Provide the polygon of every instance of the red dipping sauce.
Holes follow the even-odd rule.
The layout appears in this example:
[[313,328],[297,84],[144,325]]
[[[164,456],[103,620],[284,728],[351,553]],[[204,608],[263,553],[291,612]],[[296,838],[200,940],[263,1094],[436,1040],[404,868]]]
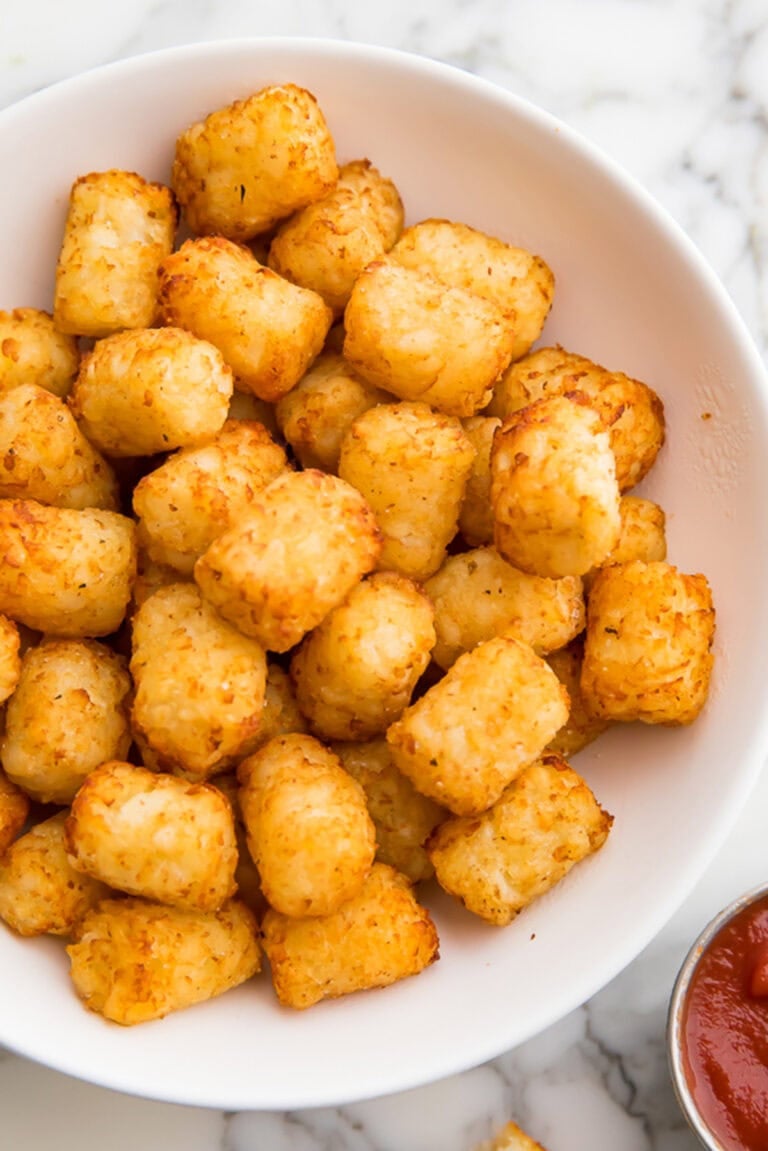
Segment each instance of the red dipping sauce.
[[702,1117],[727,1151],[768,1151],[768,895],[742,909],[719,930],[703,951],[690,979],[681,1021],[682,1060],[688,1087]]

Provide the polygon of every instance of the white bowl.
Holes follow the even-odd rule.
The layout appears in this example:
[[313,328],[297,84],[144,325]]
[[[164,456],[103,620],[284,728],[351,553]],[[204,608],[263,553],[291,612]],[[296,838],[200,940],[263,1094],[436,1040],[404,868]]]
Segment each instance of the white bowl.
[[368,157],[399,185],[411,222],[430,215],[467,222],[541,254],[557,273],[556,300],[544,336],[649,382],[665,400],[670,435],[645,490],[668,510],[670,559],[686,571],[704,571],[712,581],[718,613],[717,662],[712,698],[701,720],[685,731],[633,726],[610,732],[576,762],[616,821],[608,845],[505,929],[487,927],[440,896],[429,897],[441,934],[441,961],[415,979],[294,1014],[277,1006],[267,978],[160,1022],[122,1030],[85,1011],[71,990],[61,944],[52,940],[23,941],[0,929],[0,1041],[26,1055],[79,1077],[149,1097],[230,1109],[289,1108],[335,1104],[403,1089],[476,1065],[526,1039],[586,1000],[634,958],[668,920],[713,856],[745,800],[768,748],[766,587],[768,544],[768,391],[759,357],[723,289],[686,237],[637,185],[568,128],[518,98],[459,71],[416,57],[355,44],[293,40],[258,40],[193,46],[118,63],[44,91],[0,115],[0,150],[8,168],[0,189],[0,306],[50,306],[53,272],[70,184],[80,173],[117,166],[167,180],[175,136],[189,122],[270,82],[294,81],[314,91],[327,115],[342,158]]

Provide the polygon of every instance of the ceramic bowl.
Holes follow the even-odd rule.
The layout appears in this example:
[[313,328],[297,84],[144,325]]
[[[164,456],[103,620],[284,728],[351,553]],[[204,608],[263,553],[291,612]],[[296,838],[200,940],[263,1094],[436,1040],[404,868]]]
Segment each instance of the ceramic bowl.
[[266,39],[190,46],[117,63],[46,90],[0,114],[0,148],[7,176],[0,184],[0,307],[50,306],[54,268],[70,185],[79,174],[115,166],[167,181],[175,136],[192,121],[271,82],[295,82],[315,92],[330,124],[341,159],[367,157],[399,185],[410,223],[430,215],[462,221],[542,254],[557,275],[556,300],[543,337],[651,383],[667,405],[668,441],[641,492],[661,502],[668,514],[669,558],[685,571],[708,574],[719,614],[712,698],[698,722],[688,729],[616,728],[574,761],[616,821],[609,843],[505,929],[488,927],[436,892],[426,894],[441,934],[441,960],[414,980],[295,1013],[278,1008],[267,978],[160,1022],[123,1030],[86,1011],[72,992],[61,944],[51,939],[23,940],[0,928],[0,1043],[80,1078],[144,1096],[228,1109],[291,1108],[335,1104],[409,1088],[483,1062],[539,1032],[591,996],[634,958],[674,913],[718,848],[744,802],[768,748],[768,714],[763,699],[768,670],[768,516],[768,391],[761,361],[724,289],[679,227],[617,166],[557,120],[511,94],[468,74],[418,57],[351,43]]

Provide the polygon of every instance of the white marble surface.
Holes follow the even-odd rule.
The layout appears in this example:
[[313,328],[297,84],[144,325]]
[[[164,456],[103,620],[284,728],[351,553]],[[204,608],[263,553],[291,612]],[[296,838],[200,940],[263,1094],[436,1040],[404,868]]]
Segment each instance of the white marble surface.
[[[295,34],[356,39],[420,52],[475,71],[539,103],[591,138],[640,179],[684,227],[723,279],[764,354],[768,346],[768,12],[764,0],[394,0],[376,5],[357,0],[129,0],[26,0],[21,4],[0,4],[0,106],[88,67],[172,44],[245,35]],[[74,1081],[0,1052],[0,1146],[11,1151],[174,1151],[466,1151],[512,1116],[553,1151],[692,1151],[696,1144],[677,1111],[666,1074],[663,1038],[666,1003],[677,966],[695,932],[729,897],[766,879],[763,814],[768,808],[768,777],[764,776],[739,823],[691,897],[648,950],[596,998],[544,1034],[486,1066],[414,1092],[343,1108],[290,1114],[245,1113],[228,1115],[136,1100]]]

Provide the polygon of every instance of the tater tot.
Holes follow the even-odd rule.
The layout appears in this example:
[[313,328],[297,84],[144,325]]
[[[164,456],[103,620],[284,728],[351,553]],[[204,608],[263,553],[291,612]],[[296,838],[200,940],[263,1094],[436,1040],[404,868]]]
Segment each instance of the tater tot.
[[391,399],[387,394],[363,381],[340,353],[324,351],[320,354],[302,380],[277,403],[276,414],[280,429],[302,465],[334,473],[338,468],[341,445],[345,434],[356,418],[368,409]]
[[361,891],[334,914],[319,918],[294,920],[272,910],[268,911],[262,925],[264,948],[270,963],[275,991],[280,1004],[297,1009],[304,1009],[326,998],[334,998],[357,991],[387,986],[403,978],[418,974],[439,957],[437,932],[427,910],[416,901],[409,880],[385,864],[376,863]]
[[440,824],[427,845],[439,885],[460,900],[468,910],[491,923],[504,927],[525,907],[561,880],[575,864],[600,848],[606,840],[613,818],[602,810],[588,786],[559,755],[547,754],[524,770],[489,810],[476,817],[452,819]]
[[617,480],[622,493],[637,484],[650,470],[665,439],[664,409],[661,399],[649,386],[622,373],[609,371],[585,357],[554,347],[540,349],[510,366],[496,386],[486,414],[498,416],[505,420],[516,411],[541,398],[578,391],[585,396],[601,417],[615,455]]
[[374,567],[380,551],[380,534],[368,503],[352,485],[313,469],[298,473],[286,472],[258,494],[247,519],[216,539],[195,566],[195,578],[203,594],[225,619],[259,640],[268,651],[283,652],[294,646],[334,608],[360,579]]
[[231,398],[228,413],[228,420],[249,420],[259,422],[274,436],[278,436],[280,432],[277,421],[274,404],[260,399],[251,393],[239,389],[235,380],[235,390]]
[[236,821],[236,835],[238,850],[238,861],[235,874],[238,896],[253,912],[259,923],[269,907],[263,892],[259,872],[250,854],[247,844],[247,837],[244,827],[240,822]]
[[146,181],[135,173],[116,170],[81,175],[72,186],[64,236],[57,266],[54,302],[54,322],[61,332],[98,338],[125,329],[148,327],[157,320],[158,265],[172,249],[178,215],[173,195],[168,187]]
[[497,428],[501,426],[502,421],[494,417],[475,416],[463,421],[465,434],[475,450],[475,457],[468,477],[459,515],[459,528],[464,539],[470,547],[478,547],[492,542],[494,527],[493,510],[491,502],[491,468],[490,461],[494,435]]
[[117,513],[93,509],[76,510],[52,508],[31,500],[0,500],[0,554],[5,558],[0,567],[0,611],[32,629],[59,636],[94,637],[107,635],[117,630],[125,615],[136,571],[135,527],[131,520]]
[[160,588],[139,607],[132,620],[132,655],[130,665],[135,687],[132,714],[133,726],[158,757],[158,765],[199,780],[227,768],[236,761],[248,739],[258,731],[263,710],[266,674],[266,657],[260,643],[244,635],[218,615],[194,584],[179,583]]
[[247,845],[247,836],[240,805],[239,792],[240,787],[236,773],[232,771],[215,777],[213,785],[224,794],[231,806],[234,818],[238,855],[238,860],[235,875],[238,896],[254,913],[259,923],[268,907],[261,885],[261,879]]
[[18,686],[7,706],[5,731],[0,741],[0,760],[8,776],[34,799],[46,803],[69,804],[88,773],[106,760],[126,757],[131,741],[128,714],[129,695],[132,687],[126,660],[104,645],[93,640],[46,639],[24,654]]
[[120,891],[175,906],[204,911],[216,910],[234,893],[237,850],[232,810],[226,798],[214,787],[160,774],[122,762],[109,761],[90,773],[76,794],[65,826],[67,849],[74,867]]
[[286,454],[259,422],[228,420],[217,434],[202,446],[180,450],[143,478],[134,489],[133,508],[138,518],[138,541],[151,559],[191,576],[196,561],[219,535],[247,515],[257,493],[287,467]]
[[20,308],[9,311],[0,311],[0,394],[8,391],[20,384],[34,384],[62,398],[67,395],[78,372],[80,356],[76,337],[59,331],[49,313],[34,308]]
[[219,236],[187,241],[161,264],[160,276],[160,300],[164,322],[181,326],[217,347],[235,374],[237,386],[267,401],[277,401],[299,381],[322,348],[333,315],[319,295],[289,282],[258,262],[248,249]]
[[524,355],[539,336],[551,308],[555,286],[553,273],[542,258],[522,248],[512,246],[467,225],[442,219],[428,219],[406,229],[391,252],[391,258],[406,267],[427,272],[440,281],[492,301],[508,316],[515,335],[511,356],[514,361]]
[[337,183],[325,196],[294,215],[279,227],[269,250],[269,266],[290,281],[317,292],[338,316],[343,312],[357,278],[366,266],[386,254],[399,237],[403,221],[403,207],[396,187],[366,160],[349,162],[340,169]]
[[393,570],[416,580],[426,579],[439,568],[445,556],[447,545],[457,532],[459,510],[474,457],[474,450],[457,419],[432,410],[424,403],[383,404],[370,409],[354,421],[342,442],[338,474],[363,493],[372,508],[384,538],[378,567]]
[[513,1122],[508,1122],[494,1138],[478,1145],[473,1151],[547,1151],[543,1146],[532,1139]]
[[376,848],[375,829],[368,812],[363,788],[345,771],[334,754],[311,736],[295,734],[277,737],[239,765],[238,776],[241,784],[240,801],[250,853],[258,868],[265,897],[273,909],[292,917],[329,915],[358,893],[373,864]]
[[[289,674],[276,663],[268,663],[264,700],[259,727],[256,732],[245,741],[238,754],[238,762],[250,756],[275,737],[287,734],[308,732],[308,724],[298,707]],[[238,786],[232,768],[228,767],[224,774],[215,774],[212,783],[226,794],[233,806],[239,811],[239,801],[233,796],[231,780],[235,780],[234,787]],[[159,758],[148,746],[139,732],[138,741],[144,765],[154,770],[162,770]],[[250,899],[245,894],[246,902],[252,907]],[[242,859],[242,850],[239,842],[238,849]],[[238,890],[242,886],[238,878]]]
[[439,571],[426,582],[424,589],[434,604],[437,641],[431,657],[446,671],[461,654],[502,633],[513,635],[525,642],[540,656],[565,645],[584,628],[585,616],[581,579],[574,575],[556,580],[530,575],[511,566],[492,547],[475,549],[448,557]]
[[249,756],[277,736],[298,733],[308,733],[308,723],[299,708],[290,676],[279,664],[268,661],[265,694],[260,724],[256,734],[250,738],[244,746],[241,753],[243,757]]
[[345,312],[344,355],[354,368],[371,383],[405,400],[421,400],[450,415],[469,418],[488,402],[494,381],[510,362],[515,339],[510,323],[496,303],[457,287],[449,286],[430,275],[387,259],[371,263],[357,278]]
[[[555,395],[560,395],[576,389],[577,383],[574,373],[577,368],[591,363],[586,358],[569,352],[559,346],[549,346],[535,350],[528,355],[512,363],[497,382],[485,413],[503,420],[537,400]],[[584,371],[579,374],[578,384],[603,383],[604,377],[597,365],[592,365],[597,371],[590,373]]]
[[[629,495],[621,498],[619,509],[620,515],[620,530],[617,542],[602,562],[601,567],[616,563],[627,563],[636,559],[645,562],[665,561],[667,554],[666,537],[665,533],[666,517],[662,508],[650,500]],[[585,590],[590,587],[594,572],[589,572],[585,578]]]
[[474,815],[491,806],[510,782],[539,755],[568,717],[568,695],[550,668],[529,646],[510,636],[499,636],[460,656],[448,673],[414,704],[389,729],[386,737],[396,766],[410,779],[418,790],[459,815]]
[[343,766],[364,788],[369,813],[374,823],[377,843],[376,859],[395,868],[414,882],[429,879],[434,872],[424,846],[434,828],[448,816],[448,812],[430,799],[416,791],[412,783],[394,766],[390,749],[384,739],[365,742],[337,743],[333,748]]
[[0,615],[0,705],[16,690],[21,670],[20,636],[17,624],[11,619]]
[[70,935],[81,919],[97,902],[108,894],[108,889],[102,883],[75,870],[67,856],[64,830],[67,813],[61,812],[34,827],[16,840],[0,860],[0,917],[21,936],[33,936],[43,934]]
[[343,602],[331,612],[303,642],[291,661],[291,674],[295,685],[297,702],[315,734],[324,739],[365,739],[384,732],[409,704],[414,687],[428,665],[435,638],[433,605],[414,582],[391,571],[372,575],[355,586]]
[[549,743],[546,750],[569,758],[597,739],[610,725],[609,721],[592,716],[586,709],[581,688],[581,674],[584,652],[584,638],[580,636],[564,647],[547,655],[547,662],[567,691],[570,699],[570,713],[566,722]]
[[28,818],[31,804],[28,796],[9,779],[0,767],[0,859],[22,830]]
[[261,969],[255,917],[240,899],[231,900],[214,913],[174,908],[137,899],[104,900],[82,920],[76,941],[67,947],[75,990],[88,1008],[119,1024],[130,1025],[164,1017],[170,1013],[213,998],[248,980]]
[[160,588],[179,582],[180,574],[178,570],[167,565],[158,563],[150,558],[145,550],[139,547],[137,557],[137,574],[133,584],[132,595],[131,613]]
[[333,140],[320,107],[311,93],[293,84],[266,87],[243,100],[236,101],[213,112],[181,133],[177,140],[171,181],[190,229],[198,235],[216,233],[242,242],[268,230],[273,224],[324,195],[334,185],[338,174]]
[[535,575],[559,578],[568,575],[582,575],[602,562],[616,543],[620,532],[619,489],[616,479],[614,455],[598,414],[582,400],[558,396],[539,400],[511,416],[495,434],[491,458],[492,480],[491,494],[495,520],[494,543],[501,555],[516,567]]
[[119,500],[117,481],[111,468],[84,436],[67,405],[57,396],[35,384],[21,384],[7,393],[0,392],[0,498],[27,498],[55,506],[76,509],[95,508],[117,511]]
[[603,719],[673,725],[689,724],[698,716],[707,699],[713,659],[711,648],[716,624],[711,592],[705,575],[687,575],[665,562],[644,563],[640,560],[605,567],[595,575],[589,598],[584,658],[581,681],[584,702],[590,714]]
[[232,376],[217,347],[179,328],[170,327],[124,332],[99,341],[84,359],[69,401],[86,437],[100,450],[113,457],[142,456],[200,444],[224,426],[233,389]]

